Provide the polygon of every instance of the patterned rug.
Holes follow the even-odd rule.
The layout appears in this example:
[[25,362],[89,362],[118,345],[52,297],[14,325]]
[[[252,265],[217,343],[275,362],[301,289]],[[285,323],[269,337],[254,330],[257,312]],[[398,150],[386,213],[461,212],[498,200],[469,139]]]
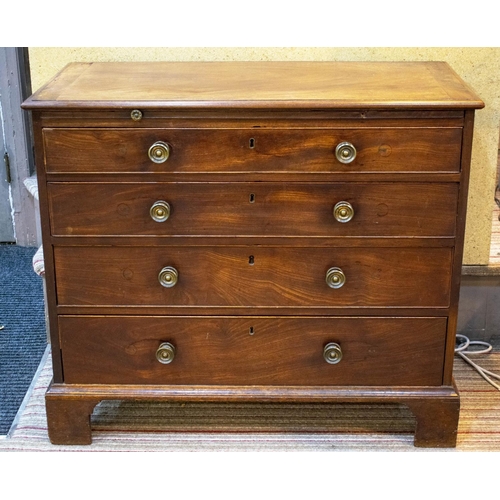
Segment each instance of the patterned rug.
[[[245,452],[266,451],[393,451],[402,452],[439,450],[413,448],[413,430],[415,423],[413,416],[405,407],[397,405],[346,405],[218,404],[197,404],[104,401],[97,406],[92,417],[93,443],[88,446],[54,446],[49,441],[47,435],[44,394],[52,375],[49,359],[46,353],[17,419],[17,425],[9,437],[0,441],[0,451],[160,451],[165,452],[184,451],[241,451]],[[455,362],[455,373],[457,385],[461,394],[461,410],[457,448],[438,451],[500,451],[500,392],[487,383],[465,363],[457,358]],[[486,369],[500,373],[500,352],[477,357],[477,362]],[[256,433],[240,432],[243,425],[254,427]]]

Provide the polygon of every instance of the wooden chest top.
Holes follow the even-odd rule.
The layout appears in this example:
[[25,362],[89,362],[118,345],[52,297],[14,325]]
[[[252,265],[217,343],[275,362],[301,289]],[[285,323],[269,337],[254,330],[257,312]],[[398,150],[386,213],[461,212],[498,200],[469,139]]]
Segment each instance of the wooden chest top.
[[114,62],[110,63],[71,63],[52,81],[40,89],[24,103],[24,108],[118,108],[135,104],[141,107],[207,108],[330,109],[374,108],[381,109],[426,109],[481,108],[485,105],[445,62],[234,62],[230,64],[221,62]]

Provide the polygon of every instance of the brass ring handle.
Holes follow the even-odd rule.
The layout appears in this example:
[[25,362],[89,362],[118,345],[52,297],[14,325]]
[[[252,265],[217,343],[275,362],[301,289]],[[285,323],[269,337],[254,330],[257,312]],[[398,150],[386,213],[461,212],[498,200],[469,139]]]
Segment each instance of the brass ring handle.
[[167,266],[162,269],[159,273],[158,278],[159,281],[162,286],[167,288],[171,288],[175,286],[178,280],[178,272],[175,268],[171,266]]
[[150,209],[150,215],[153,220],[157,222],[165,222],[169,218],[170,214],[170,207],[169,203],[165,202],[166,201],[159,200],[152,205]]
[[165,364],[169,364],[174,360],[176,351],[175,346],[168,342],[163,342],[165,343],[161,343],[156,352],[156,358],[160,363]]
[[157,141],[150,147],[148,151],[148,155],[151,161],[158,164],[163,163],[169,158],[170,152],[170,146],[166,143],[162,141]]
[[352,143],[348,142],[342,142],[337,145],[335,151],[335,155],[338,161],[344,164],[348,164],[352,162],[355,158],[357,153],[356,149]]
[[345,275],[341,269],[336,267],[332,267],[327,271],[326,276],[326,282],[329,287],[336,289],[341,288],[345,283],[346,279]]
[[354,210],[352,206],[349,202],[341,201],[334,206],[333,213],[334,217],[338,222],[345,223],[349,222],[353,218],[354,214]]
[[340,362],[342,358],[342,351],[340,345],[337,343],[331,342],[324,347],[323,356],[326,362],[330,364],[336,364]]

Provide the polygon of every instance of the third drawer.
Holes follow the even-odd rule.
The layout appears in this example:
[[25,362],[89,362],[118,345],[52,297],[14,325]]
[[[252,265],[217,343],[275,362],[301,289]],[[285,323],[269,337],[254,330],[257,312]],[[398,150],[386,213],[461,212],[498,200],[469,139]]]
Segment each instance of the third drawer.
[[57,296],[59,305],[107,306],[134,305],[208,307],[291,307],[295,308],[320,307],[449,307],[453,249],[448,247],[432,248],[340,247],[336,248],[266,246],[205,247],[187,246],[130,247],[126,246],[56,246],[54,250]]

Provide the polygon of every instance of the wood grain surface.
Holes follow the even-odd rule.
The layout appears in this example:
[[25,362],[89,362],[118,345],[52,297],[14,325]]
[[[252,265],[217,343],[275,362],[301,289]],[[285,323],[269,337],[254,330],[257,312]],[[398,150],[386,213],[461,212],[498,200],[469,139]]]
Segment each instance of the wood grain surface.
[[[134,305],[191,306],[202,308],[208,306],[251,307],[265,306],[310,307],[370,307],[448,307],[452,251],[448,248],[306,248],[257,246],[253,247],[124,247],[59,247],[54,249],[58,305]],[[341,268],[347,278],[343,288],[332,289],[325,282],[326,271],[332,267]],[[173,266],[179,273],[178,283],[172,288],[166,288],[159,284],[158,274],[165,266]]]
[[28,108],[78,107],[111,108],[127,105],[148,107],[155,106],[189,107],[298,108],[311,107],[338,108],[448,108],[481,108],[484,104],[445,62],[244,62],[141,62],[72,63],[53,80],[39,90],[24,104]]
[[[454,183],[338,183],[321,184],[293,183],[233,183],[59,183],[48,183],[52,234],[56,236],[173,236],[310,236],[336,236],[451,237],[455,231],[455,216],[458,197],[458,185]],[[340,222],[335,219],[333,210],[336,204],[343,201],[350,203],[354,211],[354,217],[348,222]],[[159,200],[167,202],[170,207],[170,215],[165,222],[157,222],[150,216],[150,209]]]
[[[135,129],[131,128],[101,129],[84,128],[78,129],[44,129],[45,154],[45,168],[48,173],[171,173],[202,173],[280,172],[284,173],[347,172],[459,172],[461,144],[461,128],[375,128],[329,129],[322,128],[298,129],[277,128],[269,129],[212,129],[207,127],[198,129]],[[167,143],[171,149],[168,161],[157,165],[148,158],[148,150],[157,140]],[[335,147],[345,141],[352,143],[358,152],[354,161],[348,164],[340,163],[335,156]]]
[[[328,385],[440,385],[442,381],[441,359],[443,355],[446,326],[446,318],[264,318],[204,317],[200,318],[178,317],[135,317],[99,316],[95,317],[61,316],[60,323],[66,383],[113,384],[163,384]],[[341,347],[343,358],[337,365],[327,364],[323,357],[324,346],[330,342],[337,342]],[[167,365],[159,363],[156,358],[156,351],[162,342],[170,342],[176,349],[174,361]]]

